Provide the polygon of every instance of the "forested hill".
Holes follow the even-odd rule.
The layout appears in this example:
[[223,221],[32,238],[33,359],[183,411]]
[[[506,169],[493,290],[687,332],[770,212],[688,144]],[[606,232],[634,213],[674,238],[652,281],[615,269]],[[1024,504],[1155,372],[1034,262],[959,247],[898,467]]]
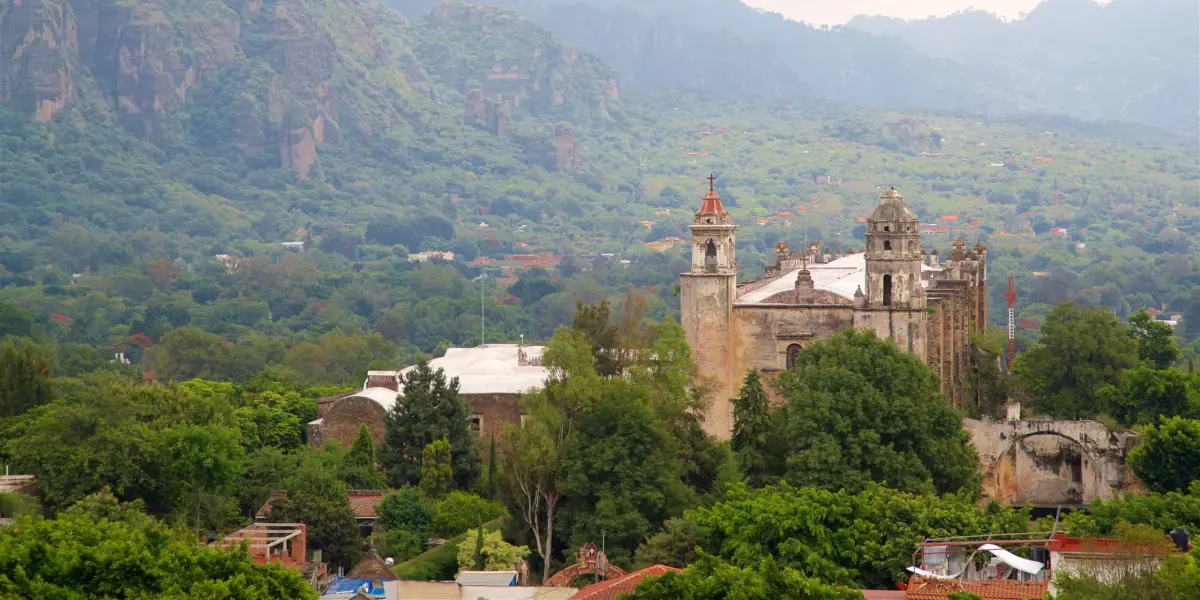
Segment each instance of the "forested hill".
[[1142,122],[1166,130],[1177,129],[1194,136],[1200,131],[1197,115],[1200,104],[1200,4],[1190,0],[1115,0],[1102,6],[1091,0],[1046,0],[1021,19],[1006,23],[983,11],[967,11],[944,18],[908,22],[884,17],[856,17],[847,27],[906,41],[924,55],[994,72],[1011,86],[1009,93],[1022,102],[1021,109],[1028,112],[1061,113],[1084,119]]
[[[240,346],[262,364],[297,348],[297,365],[309,364],[310,342],[330,332],[382,336],[408,353],[370,342],[360,354],[339,349],[343,370],[328,369],[330,381],[343,381],[373,358],[393,362],[480,340],[480,286],[494,301],[487,315],[488,340],[542,339],[571,318],[577,301],[619,300],[631,286],[648,301],[647,313],[661,319],[679,309],[672,290],[686,264],[687,225],[710,172],[739,225],[738,259],[744,278],[758,277],[778,240],[820,239],[836,250],[861,246],[862,224],[883,186],[896,185],[927,225],[924,244],[944,251],[956,236],[987,243],[992,274],[1017,276],[1020,318],[1037,324],[1060,299],[1110,307],[1123,316],[1141,307],[1200,313],[1200,267],[1195,250],[1200,227],[1195,149],[1145,132],[1137,139],[1099,136],[1051,119],[1032,125],[955,114],[854,108],[807,98],[676,89],[632,92],[617,68],[512,12],[447,0],[408,18],[380,4],[347,0],[0,0],[0,306],[15,305],[54,341],[111,350],[134,339],[144,347],[192,325]],[[485,261],[513,254],[536,255],[552,272],[534,268],[519,278]],[[878,98],[899,97],[908,70],[884,78],[864,77],[854,82]],[[735,7],[725,22],[733,28],[741,15],[786,29],[797,25]],[[453,265],[417,264],[408,254],[453,250]],[[700,47],[734,57],[713,40]],[[1002,302],[1003,286],[992,286],[994,305]]]
[[[949,18],[911,23],[879,17],[855,19],[848,27],[823,30],[751,8],[734,0],[481,0],[511,8],[606,60],[633,87],[661,89],[684,86],[716,93],[793,97],[803,94],[857,105],[905,109],[948,109],[986,115],[1059,114],[1078,119],[1133,122],[1196,137],[1200,104],[1200,37],[1196,29],[1197,5],[1189,0],[1115,0],[1104,8],[1089,0],[1047,0],[1023,20],[1007,25],[984,13],[969,12]],[[428,9],[432,0],[385,0],[415,16]]]

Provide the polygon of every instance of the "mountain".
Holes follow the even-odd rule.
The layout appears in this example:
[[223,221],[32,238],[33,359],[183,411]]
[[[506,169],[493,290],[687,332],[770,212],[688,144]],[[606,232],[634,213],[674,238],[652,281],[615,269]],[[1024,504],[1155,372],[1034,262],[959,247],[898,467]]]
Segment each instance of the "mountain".
[[[506,7],[594,54],[617,70],[628,88],[657,90],[685,88],[743,96],[790,98],[802,95],[869,106],[900,108],[936,108],[993,112],[1007,108],[1008,100],[1001,95],[987,95],[986,90],[962,83],[969,79],[954,64],[925,57],[899,41],[879,38],[856,30],[821,31],[744,5],[736,0],[648,0],[644,2],[569,0],[483,0],[483,3]],[[414,19],[429,9],[429,0],[384,0]],[[920,78],[910,77],[915,71],[925,74]]]
[[[801,95],[864,106],[898,109],[951,110],[994,116],[1056,114],[1082,120],[1132,122],[1196,136],[1200,93],[1196,3],[1189,0],[1117,0],[1103,7],[1089,0],[1048,0],[1024,19],[1008,25],[985,13],[971,11],[947,18],[913,22],[874,17],[857,18],[846,27],[819,29],[728,0],[480,0],[511,9],[594,54],[616,69],[629,89],[696,89],[719,94],[794,98]],[[430,0],[385,0],[415,18],[429,9]]]
[[1191,0],[1115,0],[1104,6],[1089,0],[1046,0],[1024,18],[1006,23],[983,11],[968,11],[942,18],[910,21],[879,17],[856,17],[847,27],[905,41],[928,57],[949,60],[969,68],[994,71],[1008,85],[1022,112],[1066,114],[1079,119],[1138,122],[1195,136],[1200,128],[1200,31],[1200,5]]
[[[418,246],[428,238],[451,242],[455,220],[503,196],[505,188],[522,184],[539,204],[546,188],[601,206],[604,199],[586,183],[584,158],[572,127],[619,114],[620,90],[615,74],[595,58],[502,11],[446,1],[431,18],[412,22],[376,3],[349,0],[0,0],[0,215],[0,234],[7,252],[33,252],[38,260],[80,270],[122,263],[147,254],[210,254],[296,239],[376,222],[434,223],[400,235],[378,235],[374,242]],[[131,237],[154,242],[129,247]]]

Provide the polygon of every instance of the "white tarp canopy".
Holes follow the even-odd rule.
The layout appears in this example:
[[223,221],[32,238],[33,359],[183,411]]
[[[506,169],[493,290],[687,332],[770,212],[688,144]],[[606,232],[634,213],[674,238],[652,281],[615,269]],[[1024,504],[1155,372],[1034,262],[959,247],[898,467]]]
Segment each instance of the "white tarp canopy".
[[[1033,575],[1039,574],[1045,566],[1040,562],[1020,557],[994,544],[987,543],[980,546],[978,550],[988,552],[1007,565],[1022,572]],[[925,578],[944,580],[951,580],[959,578],[965,570],[952,575],[943,575],[931,572],[911,565],[907,570],[915,574]]]

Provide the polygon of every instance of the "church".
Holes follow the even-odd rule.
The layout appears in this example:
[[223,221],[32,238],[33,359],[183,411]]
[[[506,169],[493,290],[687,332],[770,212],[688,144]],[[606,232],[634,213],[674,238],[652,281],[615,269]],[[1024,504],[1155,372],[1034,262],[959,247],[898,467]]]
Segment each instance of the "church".
[[756,369],[768,376],[791,368],[802,347],[848,328],[868,328],[924,361],[940,377],[942,393],[951,405],[965,411],[970,333],[983,331],[987,325],[986,248],[980,243],[968,250],[960,237],[943,264],[936,249],[928,253],[921,246],[920,221],[894,187],[884,192],[876,209],[866,221],[866,250],[836,255],[816,242],[796,251],[781,241],[776,247],[775,265],[768,265],[762,278],[739,283],[735,249],[736,227],[709,180],[711,185],[690,225],[692,254],[690,271],[681,275],[681,321],[698,371],[716,383],[704,425],[709,434],[721,440],[730,438],[733,424],[732,403],[748,370]]

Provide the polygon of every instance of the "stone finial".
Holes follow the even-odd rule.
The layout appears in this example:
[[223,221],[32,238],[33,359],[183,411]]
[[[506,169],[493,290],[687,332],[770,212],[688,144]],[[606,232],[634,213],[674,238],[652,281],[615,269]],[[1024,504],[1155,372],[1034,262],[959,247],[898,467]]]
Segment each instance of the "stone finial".
[[975,245],[974,249],[976,254],[981,255],[986,254],[987,250],[986,246],[980,241]]
[[953,247],[957,250],[961,250],[965,248],[965,244],[964,240],[960,237],[953,242]]
[[862,290],[861,286],[857,286],[854,296],[856,298],[862,298],[865,296]]
[[797,290],[806,289],[814,289],[814,280],[812,279],[810,271],[806,268],[802,268],[799,272],[796,280],[795,287]]

